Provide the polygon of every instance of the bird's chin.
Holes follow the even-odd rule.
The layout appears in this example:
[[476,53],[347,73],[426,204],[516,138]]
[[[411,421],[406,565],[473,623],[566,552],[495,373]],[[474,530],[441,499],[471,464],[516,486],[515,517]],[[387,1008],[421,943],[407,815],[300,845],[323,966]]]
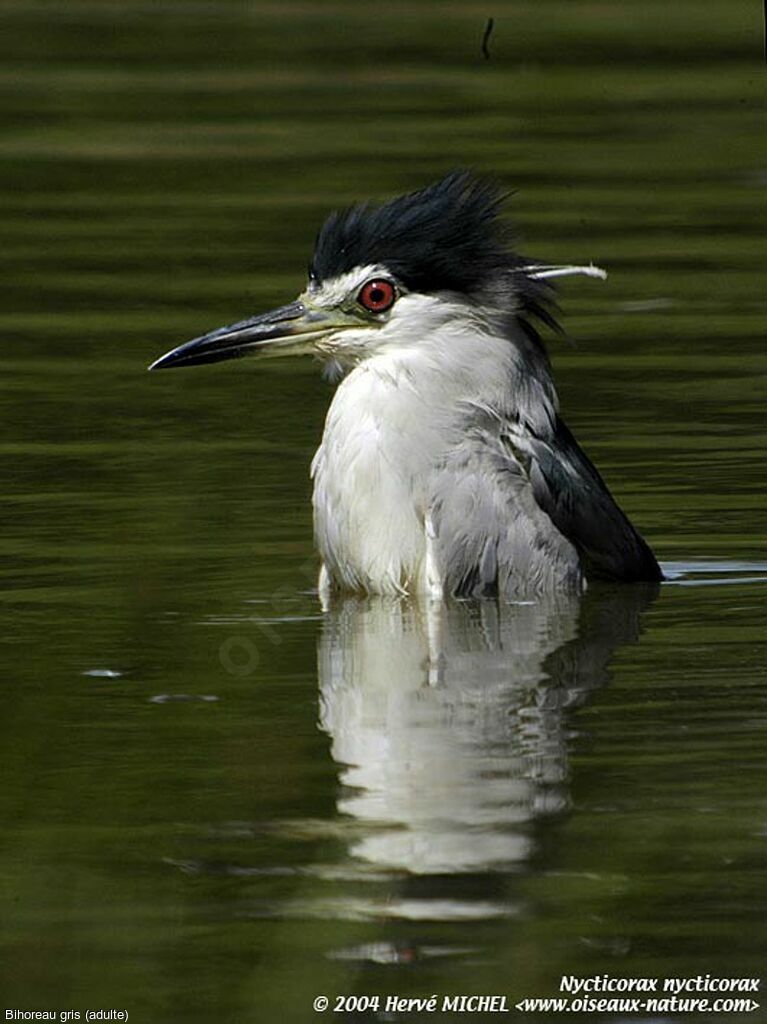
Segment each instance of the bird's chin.
[[337,364],[346,372],[379,353],[384,348],[377,326],[367,325],[362,328],[351,326],[336,330],[322,337],[316,337],[313,342],[314,355],[322,362]]
[[349,373],[353,366],[347,365],[335,358],[322,358],[322,375],[325,380],[332,384],[337,384]]
[[323,378],[335,383],[361,363],[361,357],[351,350],[341,346],[321,345],[316,345],[314,354],[316,359],[322,364]]

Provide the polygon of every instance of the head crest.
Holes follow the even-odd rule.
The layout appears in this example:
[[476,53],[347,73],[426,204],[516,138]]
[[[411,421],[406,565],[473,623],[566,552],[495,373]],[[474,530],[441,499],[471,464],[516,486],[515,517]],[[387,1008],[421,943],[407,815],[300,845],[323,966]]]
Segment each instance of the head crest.
[[364,265],[383,264],[410,290],[426,292],[444,289],[470,293],[497,274],[514,266],[520,261],[510,253],[508,237],[497,215],[503,196],[495,184],[476,178],[466,171],[456,171],[427,188],[394,199],[380,206],[361,204],[331,215],[320,230],[310,271],[311,277],[320,282]]

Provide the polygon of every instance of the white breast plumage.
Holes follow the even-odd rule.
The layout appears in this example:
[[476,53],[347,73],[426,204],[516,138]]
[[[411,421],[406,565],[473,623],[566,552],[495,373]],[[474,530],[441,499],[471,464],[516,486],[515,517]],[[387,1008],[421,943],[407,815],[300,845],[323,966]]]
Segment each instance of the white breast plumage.
[[[426,445],[419,444],[418,397],[403,362],[381,354],[355,369],[338,387],[327,416],[323,438],[313,462],[315,535],[329,577],[348,588],[392,594],[422,589],[426,552],[424,490],[431,460]],[[403,439],[407,439],[408,459],[402,460]]]

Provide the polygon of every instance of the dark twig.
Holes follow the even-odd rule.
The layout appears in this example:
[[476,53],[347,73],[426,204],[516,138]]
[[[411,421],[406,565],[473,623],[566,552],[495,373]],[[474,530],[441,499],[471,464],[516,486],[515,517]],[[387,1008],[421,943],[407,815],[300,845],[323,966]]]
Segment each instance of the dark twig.
[[[481,50],[483,55],[486,60],[490,59],[490,53],[488,45],[494,26],[494,18],[488,17],[481,44]],[[767,5],[767,0],[765,0],[765,4]]]

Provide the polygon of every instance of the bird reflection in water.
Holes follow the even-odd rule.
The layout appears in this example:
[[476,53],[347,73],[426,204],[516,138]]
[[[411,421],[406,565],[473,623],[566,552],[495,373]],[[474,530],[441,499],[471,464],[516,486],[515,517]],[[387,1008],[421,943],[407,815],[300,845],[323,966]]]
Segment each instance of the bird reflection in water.
[[498,883],[499,874],[520,869],[533,853],[536,823],[569,807],[569,743],[573,727],[570,713],[607,681],[610,662],[617,649],[638,639],[640,614],[654,598],[655,585],[593,588],[585,596],[555,595],[529,603],[459,602],[422,604],[381,597],[340,599],[328,609],[318,655],[321,694],[320,725],[329,734],[342,788],[337,809],[364,827],[350,840],[348,852],[359,865],[402,875],[398,898],[387,900],[387,916],[436,919],[495,916],[511,911]]

